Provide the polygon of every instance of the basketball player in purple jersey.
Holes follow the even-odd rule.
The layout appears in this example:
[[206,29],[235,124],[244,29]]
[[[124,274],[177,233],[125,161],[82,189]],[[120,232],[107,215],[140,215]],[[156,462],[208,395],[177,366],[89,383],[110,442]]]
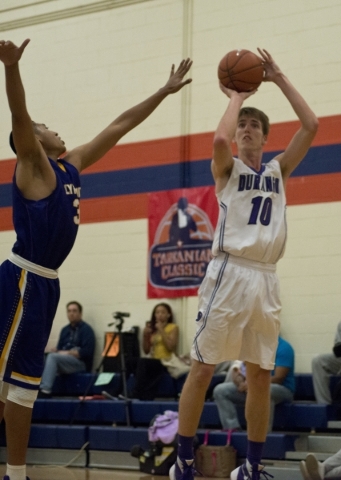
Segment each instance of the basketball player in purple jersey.
[[121,137],[145,120],[168,95],[177,92],[192,80],[182,80],[193,63],[188,59],[182,61],[176,71],[173,64],[168,82],[153,95],[121,115],[91,141],[68,152],[64,158],[59,159],[66,151],[65,145],[56,132],[52,131],[44,124],[32,122],[27,110],[24,90],[19,71],[19,61],[29,41],[25,40],[19,48],[10,41],[0,41],[0,60],[4,63],[7,95],[12,118],[11,145],[17,155],[17,161],[13,182],[13,219],[17,239],[9,258],[0,267],[0,418],[4,416],[6,423],[7,453],[7,465],[6,480],[26,480],[26,453],[30,429],[32,408],[37,395],[43,369],[44,351],[49,336],[59,299],[58,269],[71,250],[78,230],[80,186],[79,173],[97,161],[117,143]]
[[[210,263],[199,291],[199,306],[197,320],[197,330],[191,352],[193,363],[180,397],[179,416],[179,443],[177,463],[170,470],[170,480],[193,480],[194,466],[192,445],[201,414],[206,392],[212,377],[215,365],[223,361],[237,359],[245,361],[248,390],[246,404],[248,447],[246,463],[231,472],[231,480],[258,480],[269,477],[261,464],[262,449],[266,438],[270,407],[270,373],[273,368],[278,339],[280,305],[278,282],[275,270],[276,262],[283,256],[286,239],[285,200],[285,185],[290,175],[307,153],[318,127],[318,120],[305,101],[282,72],[266,50],[258,50],[264,61],[265,80],[274,82],[289,101],[301,124],[285,151],[266,164],[262,164],[263,147],[266,142],[269,129],[269,118],[258,109],[242,107],[244,101],[255,92],[238,93],[219,85],[230,100],[227,108],[217,128],[214,139],[212,169],[219,206],[219,216],[212,247],[213,259]],[[238,158],[233,157],[231,147],[233,140],[237,144]]]

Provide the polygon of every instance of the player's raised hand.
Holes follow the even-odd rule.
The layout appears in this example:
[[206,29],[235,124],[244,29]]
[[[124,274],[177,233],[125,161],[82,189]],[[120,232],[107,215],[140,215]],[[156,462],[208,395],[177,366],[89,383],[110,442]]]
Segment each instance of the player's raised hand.
[[19,61],[21,57],[24,50],[30,41],[30,39],[26,39],[19,48],[13,42],[9,41],[0,40],[0,60],[7,66],[13,65]]
[[193,63],[191,59],[187,58],[186,60],[182,60],[179,66],[175,72],[175,66],[173,63],[171,70],[169,79],[166,84],[164,88],[166,89],[167,93],[172,94],[177,92],[184,86],[192,82],[192,79],[187,79],[183,81],[184,76],[186,75],[191,67],[192,63]]
[[260,55],[263,60],[263,64],[265,71],[265,75],[263,81],[272,81],[274,82],[277,76],[282,75],[282,72],[278,65],[275,62],[271,55],[267,50],[258,48],[257,49]]
[[243,101],[251,96],[257,92],[257,89],[247,92],[238,92],[234,90],[228,88],[223,85],[222,82],[219,82],[219,86],[221,90],[224,94],[230,98],[235,95],[240,97]]

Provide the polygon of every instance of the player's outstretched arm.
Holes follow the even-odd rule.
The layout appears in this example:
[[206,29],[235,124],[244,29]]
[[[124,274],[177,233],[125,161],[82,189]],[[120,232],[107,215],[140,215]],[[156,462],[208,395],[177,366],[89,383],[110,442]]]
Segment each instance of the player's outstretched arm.
[[238,117],[240,109],[245,99],[256,92],[237,92],[227,88],[220,82],[220,88],[225,95],[230,98],[228,106],[219,123],[214,136],[213,147],[212,174],[216,183],[216,188],[218,192],[226,185],[233,166],[233,156],[231,147],[231,143],[235,135],[238,122]]
[[289,176],[305,156],[316,134],[318,127],[318,119],[314,113],[300,94],[283,73],[267,50],[257,48],[264,62],[265,74],[264,81],[272,81],[279,87],[290,103],[293,109],[301,122],[301,126],[292,139],[285,151],[277,157],[280,163],[284,182]]
[[20,74],[19,67],[19,61],[29,41],[27,38],[19,48],[10,41],[0,40],[0,59],[3,63],[5,68],[6,86],[6,90],[9,106],[12,116],[12,129],[18,157],[24,157],[37,149],[37,145],[31,120],[26,107],[25,93]]
[[24,51],[30,40],[26,39],[19,48],[10,41],[0,40],[0,59],[3,63],[5,68],[6,90],[9,106],[12,116],[12,130],[13,138],[17,154],[18,163],[16,173],[16,180],[19,188],[25,197],[33,200],[37,200],[50,194],[55,187],[55,175],[40,144],[35,135],[32,121],[27,110],[26,104],[25,93],[20,74],[19,67],[19,61]]
[[183,80],[192,65],[190,58],[182,61],[175,72],[175,65],[172,65],[170,76],[164,87],[160,89],[154,94],[141,103],[126,111],[118,117],[105,129],[90,142],[74,149],[67,155],[66,159],[81,171],[97,161],[114,146],[127,133],[145,120],[169,94],[172,94],[177,92],[192,81],[191,79]]

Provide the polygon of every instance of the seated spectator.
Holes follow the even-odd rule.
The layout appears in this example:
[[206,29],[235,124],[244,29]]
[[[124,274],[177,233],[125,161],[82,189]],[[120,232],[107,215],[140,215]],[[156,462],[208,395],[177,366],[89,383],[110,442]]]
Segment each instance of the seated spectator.
[[230,361],[224,361],[226,362],[222,362],[216,365],[214,371],[214,375],[221,374],[227,374],[232,364],[232,362]]
[[331,375],[337,375],[341,373],[341,321],[337,327],[334,343],[333,351],[332,353],[322,354],[315,356],[312,361],[312,372],[314,392],[317,403],[324,404],[331,404],[332,402],[331,394],[329,384]]
[[[130,374],[134,374],[135,380],[133,391],[128,396],[142,400],[153,400],[156,396],[158,388],[159,382],[163,375],[168,372],[166,367],[162,364],[161,360],[170,358],[177,348],[179,331],[178,327],[173,320],[173,313],[171,307],[166,303],[158,303],[153,309],[150,320],[146,322],[143,332],[143,336],[142,345],[144,353],[149,356],[140,358],[133,357],[127,358],[125,363],[127,380]],[[123,383],[121,380],[121,385],[115,390],[102,391],[103,395],[109,398],[124,394],[123,389]]]
[[166,303],[159,303],[154,308],[151,315],[151,320],[147,322],[143,332],[143,349],[145,354],[150,354],[152,358],[159,360],[169,358],[174,351],[176,350],[178,342],[178,327],[173,322],[173,313],[171,307]]
[[[229,361],[225,361],[216,365],[214,371],[214,375],[225,375],[225,380],[223,380],[228,382],[227,377],[229,374],[230,368],[233,363],[234,362]],[[206,400],[213,400],[213,391],[215,387],[216,383],[212,382],[211,382],[206,392],[205,399]]]
[[146,358],[140,358],[137,363],[135,371],[135,387],[133,393],[133,397],[143,400],[150,400],[155,398],[160,378],[168,370],[161,363],[161,359],[167,359],[177,350],[179,331],[178,327],[173,321],[173,313],[171,307],[166,303],[159,303],[154,308],[152,312],[150,321],[146,323],[143,333],[143,341],[142,345],[144,353],[150,356]]
[[79,372],[91,371],[93,361],[95,346],[95,336],[92,327],[82,320],[82,306],[79,302],[73,301],[66,305],[69,324],[62,328],[57,346],[47,355],[39,391],[38,398],[50,398],[54,382],[57,374],[69,374]]
[[304,480],[321,480],[328,479],[341,480],[341,449],[336,454],[332,455],[323,462],[319,462],[314,454],[310,453],[307,455],[306,460],[300,462],[300,469]]
[[[236,405],[244,406],[246,401],[247,391],[246,368],[244,362],[236,361],[232,365],[228,372],[225,382],[219,384],[214,388],[213,395],[217,405],[220,419],[223,429],[234,429],[241,430],[241,426],[237,414]],[[290,402],[293,400],[295,387],[294,370],[294,351],[291,345],[279,336],[279,341],[276,353],[275,364],[275,368],[272,373],[270,390],[271,396],[271,407],[269,423],[269,431],[272,430],[274,411],[274,406],[282,402]]]

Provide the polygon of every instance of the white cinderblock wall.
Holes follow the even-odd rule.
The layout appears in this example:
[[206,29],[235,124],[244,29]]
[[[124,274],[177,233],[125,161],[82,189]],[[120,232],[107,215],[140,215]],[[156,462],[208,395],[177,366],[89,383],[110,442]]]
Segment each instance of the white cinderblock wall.
[[[28,108],[33,118],[58,131],[70,149],[89,140],[125,109],[144,99],[165,83],[172,63],[176,63],[189,51],[194,59],[187,133],[209,132],[214,130],[227,104],[217,86],[216,71],[219,60],[226,52],[235,48],[247,48],[255,51],[257,46],[267,48],[307,100],[318,116],[341,114],[341,55],[338,47],[341,39],[341,0],[291,0],[239,0],[152,0],[61,20],[1,31],[4,22],[92,3],[96,0],[57,0],[48,3],[0,13],[0,37],[19,43],[28,37],[32,39],[22,59],[21,70],[27,94]],[[283,303],[282,333],[296,348],[296,371],[309,372],[313,353],[330,351],[337,322],[341,319],[341,203],[326,203],[288,207],[289,236],[286,254],[279,264]],[[65,322],[65,303],[74,298],[84,304],[84,318],[94,325],[98,341],[98,354],[102,348],[104,332],[114,310],[130,311],[131,317],[126,322],[126,328],[136,324],[143,326],[156,302],[146,299],[147,219],[142,220],[82,225],[73,251],[60,271],[62,294],[50,341],[54,345],[61,327]],[[148,120],[125,137],[122,142],[132,142],[180,135],[184,128],[181,113],[182,94],[169,97]],[[252,99],[252,104],[266,111],[273,123],[292,120],[296,117],[285,99],[274,85],[264,84]],[[194,332],[197,298],[171,300],[181,331],[181,351],[188,352]],[[10,121],[3,80],[0,80],[0,159],[13,158],[7,143]],[[6,258],[14,238],[14,232],[0,232],[0,259]],[[1,10],[35,2],[22,0],[2,2]],[[192,13],[191,22],[182,22],[188,6]]]

